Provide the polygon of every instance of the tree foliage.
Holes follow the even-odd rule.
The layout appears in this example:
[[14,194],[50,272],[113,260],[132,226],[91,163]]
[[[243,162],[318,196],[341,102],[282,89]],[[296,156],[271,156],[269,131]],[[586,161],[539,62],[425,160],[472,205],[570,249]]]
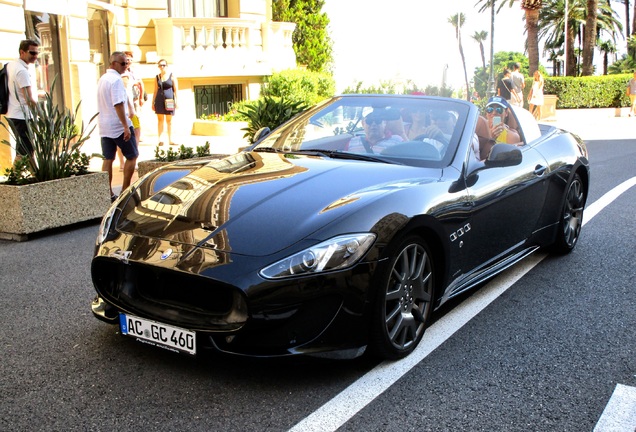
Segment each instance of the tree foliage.
[[272,0],[272,7],[273,21],[290,22],[297,24],[292,36],[293,46],[298,64],[306,66],[308,70],[326,72],[330,71],[333,62],[332,51],[332,42],[326,30],[330,20],[325,13],[321,12],[325,0]]

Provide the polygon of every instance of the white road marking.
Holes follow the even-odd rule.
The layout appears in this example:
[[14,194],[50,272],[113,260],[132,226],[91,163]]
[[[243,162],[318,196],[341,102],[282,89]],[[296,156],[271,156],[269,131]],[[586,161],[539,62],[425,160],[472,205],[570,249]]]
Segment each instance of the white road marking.
[[636,431],[636,388],[618,384],[615,389],[607,405],[593,431],[596,432],[632,432]]
[[[335,431],[420,362],[464,325],[480,312],[546,257],[547,253],[536,253],[502,273],[475,293],[468,299],[450,311],[428,328],[422,341],[414,351],[404,359],[395,362],[389,361],[383,362],[353,383],[317,410],[291,428],[290,432],[322,432]],[[636,184],[635,176],[612,189],[585,209],[583,226],[623,193]]]

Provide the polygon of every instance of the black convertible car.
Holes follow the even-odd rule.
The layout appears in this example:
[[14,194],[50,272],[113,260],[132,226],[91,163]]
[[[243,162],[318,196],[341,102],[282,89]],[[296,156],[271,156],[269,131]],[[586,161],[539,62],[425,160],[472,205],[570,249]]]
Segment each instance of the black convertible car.
[[91,270],[96,294],[91,311],[100,319],[120,326],[121,333],[162,348],[195,354],[207,349],[247,356],[317,355],[351,359],[367,351],[384,358],[395,359],[408,355],[420,342],[433,311],[449,299],[485,281],[543,246],[563,254],[573,249],[579,237],[589,183],[589,170],[586,148],[579,138],[554,127],[538,124],[527,111],[494,102],[483,116],[475,105],[461,100],[420,96],[348,95],[335,97],[303,113],[263,137],[246,151],[218,160],[187,161],[166,166],[143,177],[121,194],[102,220]]

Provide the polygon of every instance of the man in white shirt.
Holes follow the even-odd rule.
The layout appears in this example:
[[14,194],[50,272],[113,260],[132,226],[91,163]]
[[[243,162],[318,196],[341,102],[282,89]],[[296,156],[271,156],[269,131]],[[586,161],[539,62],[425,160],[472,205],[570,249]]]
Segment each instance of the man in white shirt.
[[120,148],[125,158],[122,188],[123,192],[130,184],[138,155],[138,151],[128,107],[128,98],[125,86],[121,76],[127,69],[126,56],[123,52],[117,51],[110,55],[110,65],[105,74],[100,77],[97,90],[99,115],[98,122],[100,132],[102,151],[104,158],[102,170],[109,173],[110,192],[112,201],[116,198],[112,189],[112,167],[116,154],[117,147]]
[[33,146],[28,137],[26,121],[26,118],[30,118],[31,114],[30,108],[36,104],[35,92],[32,86],[32,81],[29,69],[29,65],[35,63],[39,54],[39,43],[33,40],[22,40],[19,46],[19,58],[7,64],[9,94],[8,109],[6,117],[14,127],[14,132],[16,140],[16,157],[23,157],[32,155],[33,151]]

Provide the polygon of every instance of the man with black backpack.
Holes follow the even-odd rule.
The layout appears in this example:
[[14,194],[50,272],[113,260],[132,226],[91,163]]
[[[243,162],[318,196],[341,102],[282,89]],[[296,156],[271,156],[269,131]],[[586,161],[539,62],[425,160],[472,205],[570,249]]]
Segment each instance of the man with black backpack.
[[28,39],[21,41],[19,48],[19,57],[17,60],[10,62],[6,65],[8,78],[8,108],[6,117],[14,127],[14,131],[17,135],[16,140],[16,154],[20,156],[30,156],[33,152],[33,147],[31,142],[28,137],[25,115],[30,117],[30,112],[29,108],[34,106],[36,102],[35,90],[32,86],[32,79],[29,70],[29,65],[35,63],[39,54],[39,43],[33,40]]

